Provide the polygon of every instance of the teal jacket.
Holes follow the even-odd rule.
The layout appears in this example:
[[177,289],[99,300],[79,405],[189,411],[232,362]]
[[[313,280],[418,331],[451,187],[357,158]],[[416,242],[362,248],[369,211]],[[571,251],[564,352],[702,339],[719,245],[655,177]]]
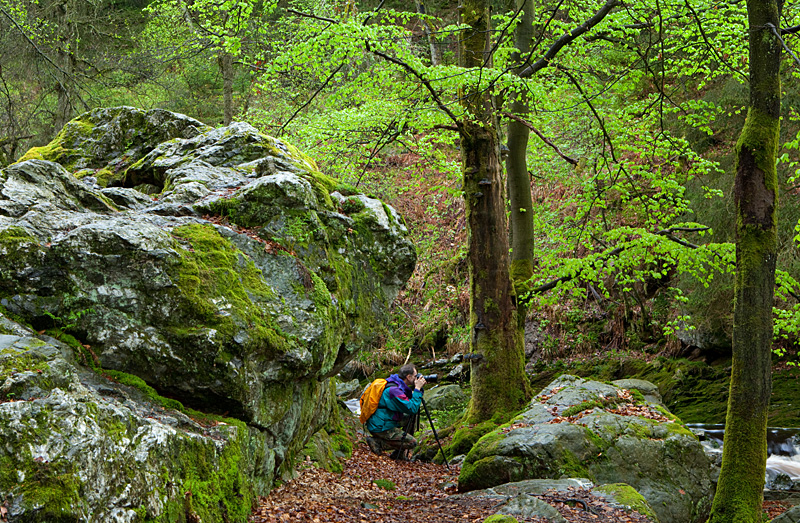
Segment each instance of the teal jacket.
[[366,427],[371,433],[382,432],[398,427],[402,424],[403,415],[416,415],[419,411],[424,392],[410,389],[396,373],[387,378],[387,385],[382,394],[376,412],[367,420]]

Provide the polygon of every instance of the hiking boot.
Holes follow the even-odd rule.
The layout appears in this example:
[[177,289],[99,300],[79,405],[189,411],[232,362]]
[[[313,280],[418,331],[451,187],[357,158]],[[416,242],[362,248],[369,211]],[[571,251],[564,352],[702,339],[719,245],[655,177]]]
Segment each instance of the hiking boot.
[[366,441],[370,449],[374,454],[381,455],[383,454],[383,449],[381,443],[378,439],[370,437],[366,437]]

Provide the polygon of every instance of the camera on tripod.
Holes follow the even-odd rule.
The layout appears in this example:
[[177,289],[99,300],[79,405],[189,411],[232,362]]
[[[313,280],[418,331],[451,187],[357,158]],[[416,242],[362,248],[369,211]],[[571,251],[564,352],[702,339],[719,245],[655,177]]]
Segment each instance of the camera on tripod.
[[416,378],[424,378],[427,382],[431,383],[435,383],[438,382],[438,374],[422,375],[424,374],[417,374]]

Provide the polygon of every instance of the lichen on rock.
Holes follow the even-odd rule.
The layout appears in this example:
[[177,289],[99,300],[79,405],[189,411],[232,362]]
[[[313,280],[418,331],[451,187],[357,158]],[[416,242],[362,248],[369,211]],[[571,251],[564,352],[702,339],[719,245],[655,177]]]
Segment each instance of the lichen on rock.
[[[161,408],[179,405],[180,424],[192,430],[154,429],[147,452],[136,454],[146,462],[156,456],[170,464],[159,474],[162,485],[135,507],[130,495],[96,480],[97,493],[62,516],[79,518],[87,511],[114,514],[117,521],[169,520],[178,510],[199,512],[217,503],[201,520],[220,521],[219,495],[242,497],[264,494],[274,479],[288,472],[312,436],[325,426],[334,403],[327,379],[379,336],[390,304],[415,267],[415,251],[395,210],[363,195],[347,194],[365,205],[340,205],[342,186],[318,171],[315,162],[282,140],[267,137],[243,122],[215,130],[183,115],[124,107],[94,110],[71,121],[50,145],[30,151],[21,161],[0,171],[0,308],[32,329],[4,317],[2,337],[50,329],[53,334],[71,333],[72,346],[49,339],[43,342],[80,356],[58,359],[65,376],[88,375],[80,360],[134,386],[137,382],[177,403],[155,402]],[[147,427],[147,394],[134,400],[123,384],[107,386],[130,412],[111,416],[120,423],[99,419],[87,405],[105,404],[79,384],[51,381],[48,408],[68,403],[71,424],[93,423],[93,445],[102,447],[115,438],[135,440],[138,427]],[[0,404],[0,415],[35,416],[45,369],[33,368],[0,378],[11,397]],[[91,488],[75,469],[31,465],[31,458],[13,462],[15,470],[31,470],[63,487],[60,500]],[[45,504],[31,501],[51,487],[20,491],[5,475],[0,492],[37,519]],[[230,419],[205,440],[195,435],[208,430],[185,416],[189,409]],[[52,462],[56,463],[72,445],[66,434],[53,429],[54,416],[41,419],[53,435],[31,432],[37,446],[64,435]],[[119,470],[120,481],[142,475],[134,458]],[[221,486],[218,493],[201,476],[214,462]],[[235,507],[224,507],[230,521],[244,521]],[[23,440],[7,447],[25,457]],[[0,426],[0,437],[10,436],[9,426]],[[175,496],[191,489],[191,500]],[[86,459],[101,459],[93,450]]]
[[[665,409],[660,403],[646,400],[644,396],[611,384],[587,380],[576,376],[562,375],[531,400],[529,408],[506,425],[499,427],[479,439],[466,457],[459,478],[459,489],[466,491],[532,478],[582,477],[598,484],[625,483],[643,495],[662,523],[704,522],[709,510],[713,490],[711,465],[699,441],[676,417],[664,415]],[[653,385],[648,383],[629,383],[652,393]]]

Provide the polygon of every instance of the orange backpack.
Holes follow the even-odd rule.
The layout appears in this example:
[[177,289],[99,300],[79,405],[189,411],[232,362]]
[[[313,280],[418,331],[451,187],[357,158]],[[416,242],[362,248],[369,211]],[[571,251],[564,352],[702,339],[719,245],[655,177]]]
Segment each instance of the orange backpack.
[[387,380],[383,379],[377,379],[370,383],[360,397],[360,407],[361,411],[359,420],[362,424],[366,424],[367,420],[374,414],[377,409],[383,392],[387,384]]

